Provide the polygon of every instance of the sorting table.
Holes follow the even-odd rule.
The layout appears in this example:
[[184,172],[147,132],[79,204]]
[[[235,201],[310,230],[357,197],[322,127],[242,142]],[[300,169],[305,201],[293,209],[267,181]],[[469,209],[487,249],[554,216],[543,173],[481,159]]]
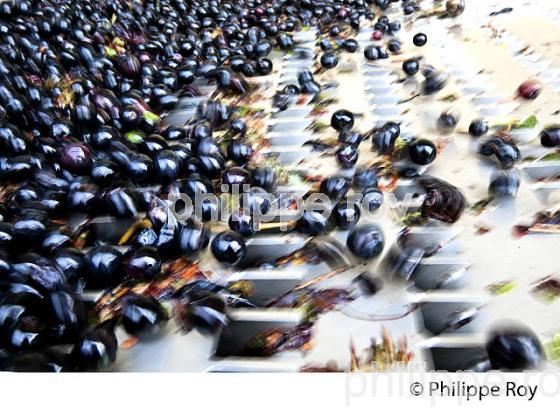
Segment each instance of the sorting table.
[[[402,229],[396,205],[387,200],[378,211],[366,219],[381,226],[386,240],[384,253],[371,263],[357,263],[347,254],[352,268],[322,283],[321,287],[348,287],[355,276],[366,270],[384,279],[384,287],[374,296],[362,296],[341,308],[321,315],[314,326],[313,347],[304,354],[298,351],[284,352],[265,359],[234,356],[228,348],[245,336],[269,327],[298,324],[303,313],[293,309],[235,309],[230,312],[230,325],[217,337],[204,336],[195,331],[183,335],[170,320],[163,336],[120,351],[117,366],[119,371],[297,371],[306,364],[323,365],[332,359],[343,369],[351,362],[350,340],[359,354],[386,329],[396,341],[406,335],[416,369],[469,369],[484,358],[483,342],[491,328],[512,321],[530,326],[546,345],[560,329],[556,321],[559,302],[544,303],[532,293],[533,283],[557,271],[557,237],[553,234],[532,234],[519,238],[512,234],[514,225],[531,220],[536,212],[557,207],[556,185],[543,185],[531,172],[553,172],[558,164],[524,160],[518,167],[522,180],[516,199],[492,202],[481,212],[467,209],[459,221],[452,225],[438,224],[412,229],[408,241],[444,243],[442,251],[419,262],[414,283],[387,276],[386,266]],[[420,137],[434,140],[440,147],[436,161],[421,172],[441,178],[460,188],[471,205],[486,198],[489,181],[497,167],[477,155],[478,143],[462,132],[474,118],[482,117],[494,124],[509,116],[522,120],[534,114],[539,125],[512,133],[525,159],[544,154],[537,137],[543,125],[555,122],[560,108],[560,44],[548,41],[560,35],[560,8],[552,1],[529,1],[513,5],[513,12],[490,18],[489,13],[509,5],[497,0],[468,5],[463,15],[453,19],[427,18],[409,22],[403,17],[403,29],[395,36],[403,41],[403,53],[375,63],[364,60],[363,50],[371,41],[372,27],[363,27],[359,34],[360,50],[354,54],[344,53],[337,68],[315,75],[319,84],[337,83],[325,93],[338,99],[319,120],[328,122],[333,111],[344,108],[358,114],[355,129],[364,132],[386,121],[400,122],[403,138]],[[270,114],[267,118],[269,144],[264,154],[276,156],[285,166],[304,167],[321,176],[337,175],[352,176],[352,171],[340,170],[333,156],[324,156],[302,144],[311,139],[336,135],[332,129],[313,136],[306,128],[312,121],[306,100],[291,113]],[[276,269],[225,269],[207,252],[200,256],[200,264],[220,283],[242,279],[258,281],[273,292],[332,269],[327,264],[280,267]],[[285,56],[275,51],[273,75],[257,80],[271,85],[270,96],[284,84],[295,81],[298,71],[314,68],[316,30],[311,28],[294,35],[302,52]],[[423,56],[423,61],[449,74],[446,88],[433,96],[421,96],[401,105],[420,86],[416,79],[402,80],[402,60],[414,56]],[[292,233],[257,235],[247,243],[251,252],[272,257],[289,253],[303,245],[308,238]],[[535,102],[522,102],[513,98],[517,85],[529,78],[536,78],[543,83],[543,92]],[[456,132],[441,136],[435,123],[442,111],[452,109],[462,115]],[[170,123],[185,124],[203,97],[184,101],[165,119]],[[461,329],[444,328],[448,316],[463,311],[476,312],[473,320]],[[376,159],[369,140],[360,145],[358,166]],[[489,292],[488,286],[502,282],[511,284],[512,289],[498,296]],[[411,37],[418,32],[426,33],[429,41],[425,47],[414,48]],[[327,239],[344,246],[347,232],[335,230]],[[211,84],[199,84],[207,96],[214,92]],[[401,15],[396,5],[386,13],[392,18]],[[212,225],[213,233],[227,228],[225,223]],[[408,306],[417,304],[419,308],[401,317]],[[312,187],[303,185],[286,188],[305,191]],[[404,181],[397,187],[406,193],[410,189]],[[376,316],[395,316],[389,320],[371,320]],[[433,2],[421,2],[426,10]]]

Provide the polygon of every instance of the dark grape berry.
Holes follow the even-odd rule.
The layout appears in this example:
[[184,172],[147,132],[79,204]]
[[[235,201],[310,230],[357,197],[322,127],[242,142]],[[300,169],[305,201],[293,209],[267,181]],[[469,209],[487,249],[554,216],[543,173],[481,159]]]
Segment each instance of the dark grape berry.
[[86,277],[86,286],[91,289],[97,289],[116,285],[124,277],[121,266],[122,255],[117,249],[107,245],[101,245],[90,250],[87,254],[85,259]]
[[331,69],[337,66],[338,64],[338,56],[334,53],[329,52],[322,55],[320,60],[321,64],[322,67],[326,69]]
[[250,175],[248,171],[243,168],[239,167],[230,167],[229,169],[225,170],[222,176],[222,184],[232,187],[233,186],[239,186],[239,190],[241,191],[241,187],[245,184],[248,184],[250,181]]
[[493,197],[515,197],[519,188],[520,184],[520,176],[517,170],[505,170],[499,171],[492,175],[490,183],[488,190],[489,195]]
[[410,15],[414,13],[415,11],[415,7],[412,5],[409,4],[405,6],[404,5],[403,12],[406,15]]
[[167,319],[167,315],[162,305],[156,300],[150,296],[136,294],[134,295],[127,295],[122,314],[122,324],[127,333],[139,337],[147,337],[152,336],[160,330]]
[[440,132],[445,133],[449,133],[453,131],[457,125],[458,121],[457,116],[452,113],[448,112],[443,112],[440,116],[437,121],[437,127]]
[[2,368],[3,371],[18,372],[56,373],[66,371],[71,371],[65,358],[61,358],[54,354],[49,354],[52,352],[32,352],[23,352],[12,356],[3,361]]
[[339,34],[341,30],[339,26],[335,25],[330,28],[329,33],[330,36],[335,37]]
[[347,247],[357,257],[368,260],[377,257],[382,252],[384,245],[384,237],[382,232],[376,225],[368,224],[353,229],[348,236],[347,241]]
[[388,50],[383,47],[379,46],[377,48],[379,54],[379,58],[382,59],[388,59],[389,57],[389,55],[387,51]]
[[324,38],[320,40],[319,45],[322,51],[327,51],[332,50],[333,47],[329,40],[325,38]]
[[266,58],[262,58],[258,60],[256,64],[257,70],[260,75],[269,75],[272,71],[273,67],[273,63],[268,59]]
[[427,36],[423,33],[416,33],[413,38],[413,42],[415,46],[420,47],[424,46],[427,42]]
[[356,163],[358,159],[358,152],[355,145],[350,144],[341,146],[337,151],[336,155],[338,162],[343,168],[352,168]]
[[67,168],[73,172],[79,173],[83,173],[89,170],[92,162],[90,150],[83,144],[77,142],[73,143],[67,144],[61,149],[60,158],[62,164]]
[[80,250],[72,248],[62,249],[55,257],[54,262],[56,266],[64,275],[70,284],[74,284],[83,275],[85,255]]
[[297,221],[297,227],[300,232],[309,235],[314,236],[319,235],[325,232],[329,227],[329,223],[327,219],[323,213],[315,211],[307,211],[307,209]]
[[479,153],[484,156],[490,156],[494,155],[504,169],[508,169],[514,166],[521,158],[521,154],[519,148],[512,141],[496,136],[489,138],[489,139],[480,145],[479,149]]
[[333,217],[335,225],[341,229],[348,229],[356,225],[358,222],[361,214],[359,206],[355,203],[351,203],[343,200],[336,205],[333,210]]
[[492,368],[498,370],[529,370],[538,367],[545,359],[543,348],[536,335],[528,329],[524,328],[514,328],[494,331],[486,345],[486,348]]
[[228,146],[227,151],[228,159],[232,160],[240,165],[244,165],[249,162],[254,153],[253,148],[249,145],[245,143],[238,140],[231,140]]
[[380,58],[380,54],[377,46],[373,45],[369,45],[371,46],[367,46],[364,50],[364,56],[367,60],[374,61],[379,59]]
[[71,352],[71,361],[76,370],[82,371],[106,370],[116,359],[118,346],[118,342],[113,329],[115,324],[111,322],[104,322],[82,336],[74,346]]
[[181,162],[179,156],[174,152],[170,150],[163,150],[158,152],[154,161],[154,168],[159,180],[163,182],[170,182],[176,180],[179,174],[180,170],[180,164]]
[[372,34],[371,39],[375,41],[378,41],[382,39],[383,37],[383,32],[379,30],[375,30]]
[[284,33],[281,33],[276,39],[278,45],[282,50],[286,50],[292,48],[294,43],[292,37]]
[[401,49],[401,45],[400,41],[394,39],[388,42],[387,49],[392,53],[399,53]]
[[435,144],[431,141],[424,139],[418,139],[408,146],[408,150],[410,159],[415,163],[419,165],[425,165],[429,164],[435,160],[437,154],[437,150]]
[[274,168],[264,167],[260,167],[252,170],[251,174],[251,178],[255,186],[260,187],[266,190],[270,191],[275,186],[276,182],[276,174]]
[[480,137],[487,133],[489,128],[486,122],[483,120],[477,119],[479,120],[473,120],[469,126],[469,130],[468,131],[471,136],[476,137]]
[[343,144],[350,144],[356,146],[358,146],[361,142],[364,137],[360,133],[353,131],[344,131],[340,132],[338,137],[338,141]]
[[340,132],[349,130],[353,127],[354,123],[354,115],[349,111],[344,109],[340,109],[332,114],[331,119],[331,126],[336,130]]
[[401,23],[398,21],[391,21],[388,26],[389,30],[387,30],[391,33],[394,33],[401,30]]
[[251,188],[246,192],[242,193],[240,200],[240,204],[242,208],[248,211],[252,214],[258,213],[262,215],[266,214],[269,210],[271,205],[271,195],[266,192],[263,188],[255,186]]
[[396,141],[400,134],[400,126],[393,122],[388,122],[374,132],[372,136],[372,149],[377,150],[380,155],[384,155],[392,153]]
[[447,77],[445,74],[437,72],[431,72],[425,75],[425,80],[423,84],[423,92],[427,95],[435,94],[443,89],[446,85],[447,81]]
[[540,141],[542,146],[547,147],[554,147],[560,145],[560,126],[555,125],[551,125],[542,130],[540,134]]
[[198,254],[202,250],[207,247],[210,237],[209,228],[203,223],[192,219],[188,219],[185,221],[181,222],[179,232],[177,238],[177,246],[180,253],[185,256],[190,256]]
[[142,279],[151,279],[161,272],[161,262],[159,259],[156,249],[151,247],[144,247],[138,249],[133,252],[125,263],[124,268],[126,272],[131,278]]
[[350,183],[346,178],[340,177],[330,177],[323,180],[320,185],[320,191],[331,199],[334,200],[339,200],[345,196],[348,191],[350,187]]
[[537,82],[538,81],[529,80],[524,82],[518,87],[517,92],[519,96],[525,99],[532,100],[536,99],[540,94],[542,90],[542,85]]
[[419,72],[420,66],[419,61],[416,59],[408,59],[403,62],[402,67],[403,70],[407,76],[413,76]]
[[206,334],[214,334],[227,324],[226,307],[225,301],[219,296],[214,293],[206,291],[200,291],[198,294],[187,297],[185,302],[181,301],[181,308],[184,312],[181,316],[182,322],[187,329],[195,329],[201,333]]
[[212,253],[217,260],[227,265],[236,265],[242,260],[246,253],[246,246],[243,237],[239,234],[230,230],[229,232],[223,232],[217,235],[213,240],[211,244],[211,249]]
[[234,211],[230,216],[228,222],[229,227],[234,231],[242,235],[242,236],[249,237],[255,233],[255,224],[252,216],[249,210],[240,209],[239,211]]
[[242,119],[238,118],[237,118],[233,120],[232,120],[229,126],[230,131],[236,134],[244,135],[246,132],[247,128],[246,124]]
[[375,168],[364,168],[360,167],[356,169],[353,178],[353,185],[360,188],[373,187],[377,187],[378,182],[377,177],[377,172]]
[[358,44],[356,40],[352,39],[348,39],[343,42],[342,47],[345,50],[351,53],[354,53],[358,48]]

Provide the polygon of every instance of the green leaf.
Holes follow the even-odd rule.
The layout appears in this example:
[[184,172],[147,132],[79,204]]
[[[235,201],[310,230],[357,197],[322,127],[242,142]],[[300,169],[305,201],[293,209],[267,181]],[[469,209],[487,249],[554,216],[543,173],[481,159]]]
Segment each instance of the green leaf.
[[145,111],[142,113],[142,117],[148,121],[153,122],[159,122],[160,118],[158,115],[150,111]]
[[134,144],[138,144],[142,142],[143,138],[143,136],[140,132],[136,131],[130,131],[125,134],[125,138],[129,141]]
[[339,74],[351,74],[355,72],[355,68],[350,66],[346,66],[348,67],[343,67],[338,70]]
[[394,148],[396,150],[400,150],[405,148],[408,146],[408,142],[399,136],[395,141]]
[[545,304],[551,304],[555,302],[558,299],[559,295],[555,292],[547,290],[539,290],[533,292],[537,299],[541,302]]
[[541,158],[541,160],[550,161],[559,161],[560,159],[560,152],[556,151],[558,152],[553,152],[545,155],[545,156]]
[[104,48],[106,57],[111,58],[112,58],[116,57],[118,53],[117,52],[114,48],[106,46]]
[[457,95],[453,94],[450,94],[440,99],[440,101],[450,102],[454,102],[454,101],[458,100],[459,97]]
[[505,281],[501,282],[497,282],[487,286],[488,291],[495,296],[502,295],[514,289],[517,285],[515,282],[511,281]]
[[422,214],[421,210],[417,211],[411,212],[403,216],[400,223],[406,226],[416,226],[421,225],[426,221],[422,218]]
[[487,208],[491,201],[488,199],[484,199],[480,200],[470,206],[470,210],[477,213],[481,213],[482,212]]
[[320,92],[309,102],[309,104],[313,104],[316,108],[322,108],[335,104],[339,102],[338,98],[334,97],[328,97],[324,95],[324,94]]
[[558,363],[560,362],[560,333],[556,333],[553,337],[553,339],[547,343],[545,345],[546,357],[547,355],[548,360]]
[[313,121],[310,125],[306,127],[306,130],[309,130],[313,132],[311,133],[317,133],[329,128],[329,124],[326,123],[321,121]]
[[258,108],[249,106],[242,105],[242,106],[237,107],[236,111],[238,116],[240,117],[244,117],[244,116],[256,114],[261,113],[264,111],[262,108]]
[[521,123],[513,123],[511,127],[513,129],[530,129],[535,128],[538,122],[536,115],[532,115],[528,117]]

